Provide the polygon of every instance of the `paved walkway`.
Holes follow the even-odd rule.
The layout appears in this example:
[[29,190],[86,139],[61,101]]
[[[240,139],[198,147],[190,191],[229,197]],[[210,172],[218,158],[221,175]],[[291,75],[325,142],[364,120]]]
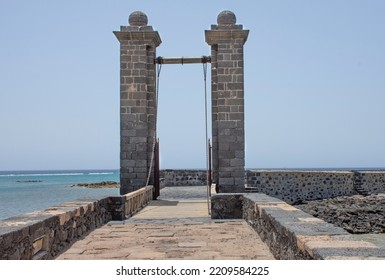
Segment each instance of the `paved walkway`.
[[75,243],[66,251],[56,259],[192,259],[274,259],[267,246],[263,243],[255,232],[242,220],[211,220],[208,214],[208,209],[205,197],[206,187],[169,187],[161,190],[162,196],[157,200],[152,202],[133,217],[123,222],[112,222],[92,232],[83,239]]

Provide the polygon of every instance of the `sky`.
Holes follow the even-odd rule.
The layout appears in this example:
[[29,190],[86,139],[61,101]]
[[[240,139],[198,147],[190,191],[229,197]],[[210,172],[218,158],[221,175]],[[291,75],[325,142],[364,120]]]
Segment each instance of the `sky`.
[[[209,30],[222,10],[231,10],[236,14],[237,22],[250,31],[245,47],[245,96],[246,168],[348,168],[359,167],[372,168],[385,167],[385,0],[328,0],[310,1],[306,0],[234,1],[222,0],[200,1],[178,1],[68,0],[64,1],[40,0],[29,0],[0,1],[0,170],[94,169],[119,168],[119,43],[111,31],[118,31],[121,25],[128,25],[128,16],[139,9],[148,15],[149,23],[161,35],[162,43],[157,50],[157,56],[195,56],[210,55],[210,47],[205,43],[204,30]],[[160,78],[159,97],[158,134],[161,144],[161,168],[205,168],[204,87],[202,65],[163,65]],[[210,91],[210,76],[207,86]]]

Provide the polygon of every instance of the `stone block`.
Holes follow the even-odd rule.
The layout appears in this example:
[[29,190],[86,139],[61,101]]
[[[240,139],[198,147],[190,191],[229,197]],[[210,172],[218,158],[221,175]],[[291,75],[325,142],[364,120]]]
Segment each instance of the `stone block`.
[[220,142],[218,144],[218,150],[221,151],[229,151],[230,149],[230,145],[232,144]]
[[238,194],[230,194],[224,195],[221,194],[212,196],[211,201],[211,219],[238,219],[242,218],[242,195]]
[[235,151],[235,158],[239,158],[244,159],[245,157],[245,152],[242,150],[237,150],[239,151]]
[[237,122],[238,121],[230,120],[229,121],[223,122],[218,122],[217,125],[219,130],[235,128],[238,127]]
[[220,167],[220,171],[222,175],[222,172],[234,172],[236,169],[233,167]]
[[121,136],[124,137],[128,137],[137,136],[137,130],[133,129],[129,129],[131,130],[121,130]]
[[[218,106],[217,108],[217,112],[220,113],[230,113],[230,107],[225,105],[223,106]],[[220,103],[225,103],[225,99],[222,100],[224,101]]]
[[222,185],[234,185],[234,178],[225,178],[221,177],[221,174],[219,174],[220,178],[219,176],[219,180],[218,184],[221,186]]
[[[121,143],[121,152],[130,152],[134,150],[135,150],[135,144],[127,144],[123,142],[125,141],[129,142],[128,139],[129,141],[128,137],[126,138],[127,137],[123,138],[122,136],[121,141],[122,142],[124,143]],[[121,160],[124,160],[124,158],[121,158]]]
[[130,137],[129,142],[130,140],[130,144],[145,143],[147,143],[147,137]]
[[230,159],[224,159],[219,157],[218,163],[220,167],[228,167],[232,166],[230,164]]
[[137,161],[138,160],[146,160],[147,158],[147,153],[143,151],[139,151],[135,152],[136,151],[129,153],[130,155],[130,159]]
[[147,160],[136,160],[135,163],[135,167],[147,167]]
[[133,172],[138,173],[146,173],[147,172],[147,168],[145,167],[135,167],[133,170]]
[[229,113],[229,120],[244,120],[244,113]]
[[[240,83],[236,82],[234,84],[234,82],[232,83],[228,83],[227,85],[227,89],[231,91],[234,90],[243,90],[244,88],[244,84],[239,82]],[[242,105],[241,103],[240,105]]]
[[229,160],[229,162],[227,162],[228,166],[230,165],[230,160],[232,160],[235,156],[235,152],[231,150],[224,151],[220,150],[218,153],[218,158],[221,159],[225,159]]
[[244,159],[234,158],[230,160],[230,166],[235,167],[243,167],[245,163],[244,164]]
[[[219,54],[218,56],[218,68],[230,68],[237,67],[237,62],[230,60],[219,60]],[[218,82],[230,82],[231,80],[231,76],[229,75],[221,75],[219,76],[218,77]]]
[[241,177],[234,177],[234,185],[236,185],[236,186],[241,188],[241,191],[239,192],[244,192],[245,180],[244,176],[239,176]]
[[131,109],[131,113],[134,114],[146,114],[147,112],[147,108],[145,107],[132,107]]
[[243,166],[242,165],[239,169],[238,167],[238,170],[234,168],[232,172],[231,170],[231,176],[237,178],[245,178],[245,174]]
[[244,111],[244,110],[243,106],[230,106],[230,112],[233,113],[239,113]]
[[[217,83],[227,83],[232,82],[232,77],[229,75],[218,75],[217,81],[219,82]],[[231,65],[230,67],[232,67],[232,62]],[[225,67],[223,66],[221,65],[221,67]]]
[[234,185],[234,184],[232,185],[220,185],[219,188],[219,192],[222,193],[243,193],[244,191],[244,186]]
[[[136,172],[137,179],[141,179],[145,180],[142,182],[145,182],[147,178],[148,175],[147,172]],[[144,185],[146,183],[143,183],[143,187]]]
[[147,137],[148,135],[148,130],[146,129],[136,129],[135,131],[137,132],[135,133],[137,137]]
[[[230,143],[234,143],[236,140],[236,136],[232,135],[222,135],[224,136],[220,136],[219,139],[220,142]],[[231,131],[230,132],[231,134]]]
[[120,119],[121,123],[135,122],[136,120],[136,116],[131,114],[124,114],[120,116]]
[[134,167],[136,166],[136,161],[134,160],[121,160],[121,167],[125,168]]

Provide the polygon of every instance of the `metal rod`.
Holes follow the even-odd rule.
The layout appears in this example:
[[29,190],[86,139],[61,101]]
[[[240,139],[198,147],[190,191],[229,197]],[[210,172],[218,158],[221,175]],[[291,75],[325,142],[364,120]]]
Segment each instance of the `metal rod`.
[[208,177],[210,189],[210,196],[211,194],[212,177],[212,148],[210,140],[208,141],[209,151],[209,159],[208,174],[209,176]]
[[157,57],[154,61],[155,64],[190,64],[207,63],[211,63],[211,56],[203,56],[201,57],[178,57],[180,58],[174,57]]
[[160,171],[159,152],[159,139],[155,139],[155,152],[154,150],[155,155],[154,174],[154,198],[152,199],[156,200],[158,196],[159,198],[160,192]]

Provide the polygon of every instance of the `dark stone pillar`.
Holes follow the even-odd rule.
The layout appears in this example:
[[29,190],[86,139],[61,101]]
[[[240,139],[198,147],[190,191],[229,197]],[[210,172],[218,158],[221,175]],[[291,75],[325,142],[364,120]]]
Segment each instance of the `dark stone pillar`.
[[206,30],[205,35],[207,43],[211,46],[212,66],[212,115],[213,157],[213,167],[214,177],[220,192],[243,192],[245,183],[245,142],[244,119],[244,71],[243,48],[248,36],[249,30],[243,30],[242,25],[237,25],[234,13],[227,11],[223,11],[218,16],[217,21],[218,25],[212,25],[211,30]]
[[158,32],[153,30],[152,26],[147,25],[148,21],[147,16],[141,12],[134,12],[129,17],[129,26],[121,26],[120,31],[115,31],[114,33],[120,43],[120,180],[121,186],[120,193],[125,194],[145,186],[150,166],[155,127],[156,103],[155,89],[156,87],[156,73],[154,61],[156,54],[156,47],[160,46],[161,40]]

